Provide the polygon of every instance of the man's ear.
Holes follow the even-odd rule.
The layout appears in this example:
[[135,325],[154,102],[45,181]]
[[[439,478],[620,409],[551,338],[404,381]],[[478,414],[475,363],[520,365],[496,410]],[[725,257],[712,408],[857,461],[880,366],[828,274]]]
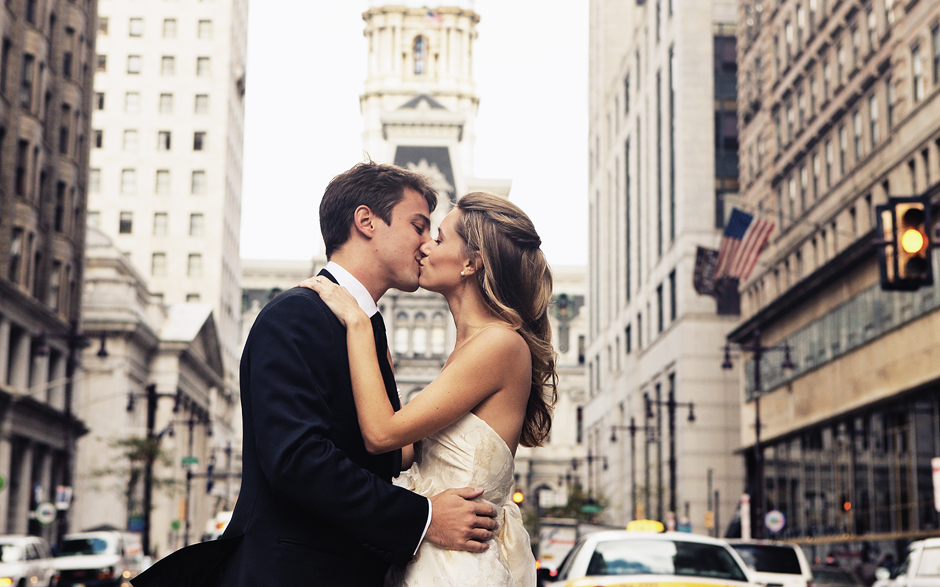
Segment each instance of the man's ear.
[[366,238],[371,239],[374,235],[374,221],[375,215],[368,206],[360,205],[354,212],[354,217],[353,226],[354,230]]

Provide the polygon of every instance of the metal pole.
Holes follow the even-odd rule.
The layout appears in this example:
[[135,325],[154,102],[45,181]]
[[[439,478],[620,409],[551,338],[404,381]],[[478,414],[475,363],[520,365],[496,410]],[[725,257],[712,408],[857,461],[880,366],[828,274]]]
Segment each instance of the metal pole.
[[670,489],[669,510],[674,516],[677,512],[677,478],[676,445],[675,436],[676,432],[675,423],[675,419],[676,403],[673,390],[670,390],[668,394],[667,409],[668,407],[668,423],[670,439],[669,442],[669,459]]
[[142,548],[145,555],[152,555],[151,548],[151,520],[153,485],[153,470],[155,458],[156,444],[154,435],[155,421],[155,415],[158,398],[155,385],[151,384],[146,387],[147,412],[146,417],[146,457],[144,473],[143,518]]
[[761,362],[763,350],[759,330],[755,330],[754,335],[753,356],[755,365],[754,372],[755,430],[755,442],[754,446],[755,464],[755,485],[754,489],[755,497],[753,505],[754,509],[754,539],[763,539],[763,486],[764,482],[763,471],[763,462],[761,442],[760,398],[761,394]]
[[635,423],[635,418],[631,416],[629,429],[630,435],[631,465],[631,492],[632,504],[631,519],[637,519],[637,495],[636,472],[636,448],[635,437],[637,429]]
[[[193,465],[187,464],[185,498],[184,509],[185,521],[183,546],[189,545],[189,540],[191,528],[190,515],[190,506],[191,488],[192,472],[190,468]],[[194,425],[195,425],[194,415],[191,411],[188,423],[189,432],[188,451],[187,456],[193,456]]]
[[[70,329],[67,336],[68,348],[68,353],[66,361],[66,379],[64,387],[64,408],[63,412],[65,423],[65,436],[63,474],[63,486],[72,487],[72,473],[73,439],[72,435],[73,419],[72,405],[73,401],[73,381],[77,365],[77,353],[80,347],[80,336],[78,329],[77,321],[73,320],[70,325]],[[58,531],[58,537],[60,541],[69,531],[69,518],[71,507],[61,510],[57,521]]]
[[661,388],[659,384],[656,385],[656,398],[655,403],[657,407],[656,412],[656,429],[657,433],[656,448],[657,474],[657,519],[662,522],[665,520],[663,496],[664,491],[662,459],[663,453],[662,440],[662,411],[660,408],[662,402],[661,393]]
[[650,444],[649,433],[650,429],[649,422],[649,402],[648,393],[644,393],[644,456],[645,478],[645,490],[646,488],[644,517],[649,519],[651,510],[651,497],[652,493],[651,489],[650,468]]

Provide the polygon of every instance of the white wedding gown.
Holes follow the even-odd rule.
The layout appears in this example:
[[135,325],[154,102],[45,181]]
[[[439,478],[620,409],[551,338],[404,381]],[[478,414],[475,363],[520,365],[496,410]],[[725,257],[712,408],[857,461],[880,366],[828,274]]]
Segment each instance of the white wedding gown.
[[518,506],[510,500],[514,482],[514,459],[506,443],[490,426],[473,413],[469,413],[458,421],[422,441],[413,466],[393,482],[429,498],[449,488],[482,487],[485,493],[478,499],[494,505],[499,511],[499,528],[487,551],[479,554],[441,549],[426,541],[422,543],[415,557],[404,569],[392,568],[386,578],[386,587],[452,586],[457,587],[534,587],[536,583],[535,561]]

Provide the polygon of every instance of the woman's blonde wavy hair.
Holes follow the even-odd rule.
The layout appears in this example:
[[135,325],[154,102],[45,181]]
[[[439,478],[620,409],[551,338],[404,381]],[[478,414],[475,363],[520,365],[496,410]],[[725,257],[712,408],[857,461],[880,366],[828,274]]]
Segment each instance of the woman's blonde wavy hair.
[[471,192],[458,200],[456,206],[460,211],[455,230],[465,243],[467,256],[480,255],[483,267],[481,271],[476,272],[477,282],[490,309],[519,332],[529,347],[532,365],[531,387],[520,442],[525,447],[539,446],[549,434],[552,421],[552,412],[557,396],[557,377],[548,310],[552,297],[553,281],[549,266],[540,247],[541,241],[531,220],[521,209],[504,198],[485,192]]

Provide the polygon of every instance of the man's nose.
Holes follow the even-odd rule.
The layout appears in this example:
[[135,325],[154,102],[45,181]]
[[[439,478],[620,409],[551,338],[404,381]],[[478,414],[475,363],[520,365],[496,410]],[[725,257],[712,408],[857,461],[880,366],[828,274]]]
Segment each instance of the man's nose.
[[431,239],[429,238],[423,242],[419,248],[419,252],[420,252],[423,258],[429,256]]

